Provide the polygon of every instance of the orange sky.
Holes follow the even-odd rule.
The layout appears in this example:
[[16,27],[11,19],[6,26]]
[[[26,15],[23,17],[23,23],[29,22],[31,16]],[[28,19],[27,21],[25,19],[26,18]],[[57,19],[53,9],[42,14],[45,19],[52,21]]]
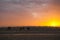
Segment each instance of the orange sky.
[[[52,0],[49,0],[50,1],[46,0],[46,1],[43,1],[43,0],[39,2],[38,0],[37,1],[36,0],[35,1],[33,0],[33,1],[31,0],[32,2],[29,1],[28,0],[22,1],[20,0],[22,3],[19,3],[18,0],[17,0],[17,3],[11,2],[11,1],[4,1],[5,2],[1,1],[1,5],[2,7],[0,8],[1,11],[0,11],[0,26],[60,26],[60,6],[59,3],[54,3],[54,0],[52,1]],[[10,2],[9,4],[8,2]],[[26,2],[24,3],[24,2]],[[39,2],[39,3],[38,3]],[[40,2],[41,2],[41,3]],[[56,5],[55,5],[56,4]]]

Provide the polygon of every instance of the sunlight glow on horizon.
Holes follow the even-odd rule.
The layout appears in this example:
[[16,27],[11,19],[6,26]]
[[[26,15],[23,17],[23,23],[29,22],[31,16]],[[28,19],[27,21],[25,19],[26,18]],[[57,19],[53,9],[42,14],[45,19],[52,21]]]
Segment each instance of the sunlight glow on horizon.
[[60,22],[59,20],[55,19],[54,20],[50,20],[48,25],[50,26],[57,27],[55,26],[60,26],[59,22]]

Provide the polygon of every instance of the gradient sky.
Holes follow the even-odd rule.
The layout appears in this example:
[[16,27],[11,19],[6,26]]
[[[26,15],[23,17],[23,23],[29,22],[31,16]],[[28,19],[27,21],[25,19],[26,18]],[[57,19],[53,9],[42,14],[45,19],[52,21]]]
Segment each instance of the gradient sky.
[[0,0],[0,26],[49,26],[53,25],[60,26],[60,22],[59,24],[60,20],[60,0]]

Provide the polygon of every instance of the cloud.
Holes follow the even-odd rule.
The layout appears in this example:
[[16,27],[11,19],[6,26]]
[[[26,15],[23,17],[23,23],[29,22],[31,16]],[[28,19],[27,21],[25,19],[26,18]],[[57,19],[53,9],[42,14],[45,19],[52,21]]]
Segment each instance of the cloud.
[[[20,12],[20,14],[23,12],[28,12],[28,13],[36,11],[44,11],[50,9],[47,7],[52,3],[56,4],[55,3],[59,4],[60,2],[59,0],[0,0],[0,15],[2,11],[3,12],[5,13],[6,12]],[[46,10],[44,10],[44,9],[45,9]]]
[[60,5],[60,0],[55,0],[54,2],[55,4]]
[[23,10],[21,11],[26,10],[26,11],[30,10],[28,11],[35,10],[36,10],[36,7],[38,9],[39,7],[40,9],[43,4],[47,4],[51,1],[49,0],[0,0],[0,12],[13,11],[19,11]]

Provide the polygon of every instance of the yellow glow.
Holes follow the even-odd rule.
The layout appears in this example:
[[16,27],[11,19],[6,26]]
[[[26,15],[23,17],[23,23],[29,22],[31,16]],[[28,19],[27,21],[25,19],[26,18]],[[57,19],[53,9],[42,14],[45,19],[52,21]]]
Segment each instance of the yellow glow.
[[57,27],[55,26],[60,26],[59,21],[57,20],[52,20],[49,22],[49,26],[52,26]]
[[52,22],[51,21],[50,26],[59,26],[59,23],[57,22]]

